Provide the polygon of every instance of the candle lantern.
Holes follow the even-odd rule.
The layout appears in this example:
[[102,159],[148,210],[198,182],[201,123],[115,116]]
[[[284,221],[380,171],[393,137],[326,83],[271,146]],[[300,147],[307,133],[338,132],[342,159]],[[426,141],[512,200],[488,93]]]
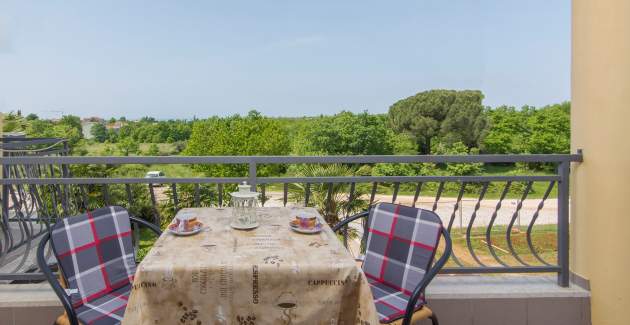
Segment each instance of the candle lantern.
[[244,182],[238,186],[238,191],[231,193],[232,219],[231,226],[233,228],[243,230],[252,229],[258,227],[258,224],[256,216],[256,209],[258,205],[258,193],[251,191],[251,186]]

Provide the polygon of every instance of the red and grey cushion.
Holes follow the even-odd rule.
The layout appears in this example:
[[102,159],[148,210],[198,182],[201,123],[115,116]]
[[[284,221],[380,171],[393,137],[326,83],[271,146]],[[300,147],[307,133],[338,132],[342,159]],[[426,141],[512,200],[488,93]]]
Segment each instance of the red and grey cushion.
[[[432,211],[400,205],[387,203],[379,203],[372,208],[368,220],[368,229],[367,248],[362,268],[369,280],[379,316],[382,323],[390,322],[403,316],[408,299],[431,265],[439,242],[442,226],[439,216]],[[420,308],[424,303],[424,299],[419,299],[416,308]]]
[[81,305],[80,307],[76,308],[77,317],[82,324],[87,325],[107,325],[120,324],[122,320],[130,293],[131,285],[129,284],[124,286]]
[[[388,323],[404,316],[410,295],[409,295],[402,291],[398,290],[369,278],[368,279],[379,318],[382,323]],[[422,307],[425,303],[424,297],[421,297],[416,304],[416,310]]]
[[121,207],[113,206],[98,209],[81,215],[65,218],[53,225],[51,238],[53,251],[66,278],[72,303],[75,308],[94,304],[94,302],[112,293],[129,286],[133,279],[136,269],[131,238],[131,229],[128,211]]

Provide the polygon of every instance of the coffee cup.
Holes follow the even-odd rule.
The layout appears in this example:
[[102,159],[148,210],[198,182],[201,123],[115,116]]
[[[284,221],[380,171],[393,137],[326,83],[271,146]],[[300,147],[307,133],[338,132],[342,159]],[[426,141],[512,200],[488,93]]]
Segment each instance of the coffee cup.
[[176,215],[175,220],[176,227],[178,232],[188,232],[193,230],[194,226],[197,222],[196,219],[197,219],[195,215],[191,212],[181,212]]
[[295,218],[296,222],[299,226],[301,228],[308,229],[312,229],[316,227],[317,223],[317,218],[314,214],[308,213],[299,213]]

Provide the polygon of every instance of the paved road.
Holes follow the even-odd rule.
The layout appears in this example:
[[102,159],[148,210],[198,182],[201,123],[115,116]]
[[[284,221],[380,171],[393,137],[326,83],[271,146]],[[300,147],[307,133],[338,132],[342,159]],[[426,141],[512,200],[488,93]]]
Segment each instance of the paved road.
[[[453,227],[467,227],[477,202],[476,199],[463,199],[461,206],[455,213]],[[498,202],[496,199],[487,199],[482,201],[473,226],[486,226],[489,222]],[[536,224],[557,224],[557,200],[553,199],[548,199],[539,214]],[[502,201],[502,206],[498,211],[495,225],[505,225],[509,223],[516,210],[517,204],[517,199],[506,199]],[[523,202],[523,205],[517,217],[516,224],[527,226],[531,220],[540,202],[540,199],[528,199]],[[439,202],[436,211],[441,217],[446,224],[449,221],[453,213],[456,198],[442,197]],[[265,194],[271,197],[265,206],[282,206],[282,192],[268,192]],[[411,205],[413,200],[413,196],[399,195],[397,198],[396,203]],[[427,209],[431,209],[433,205],[433,200],[419,200],[416,206]],[[391,195],[377,195],[376,200],[383,202],[391,202]]]

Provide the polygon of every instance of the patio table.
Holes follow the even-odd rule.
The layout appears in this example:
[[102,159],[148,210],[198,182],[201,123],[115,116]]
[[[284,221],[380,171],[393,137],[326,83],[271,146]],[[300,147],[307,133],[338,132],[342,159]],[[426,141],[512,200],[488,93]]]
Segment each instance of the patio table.
[[192,211],[207,228],[197,235],[181,237],[165,232],[157,241],[137,269],[123,324],[363,324],[378,324],[378,319],[367,280],[361,270],[327,224],[321,233],[310,235],[297,233],[289,229],[288,222],[302,209],[314,214],[325,224],[314,208],[257,208],[260,226],[250,231],[233,230],[230,226],[231,208],[196,208],[179,211]]

